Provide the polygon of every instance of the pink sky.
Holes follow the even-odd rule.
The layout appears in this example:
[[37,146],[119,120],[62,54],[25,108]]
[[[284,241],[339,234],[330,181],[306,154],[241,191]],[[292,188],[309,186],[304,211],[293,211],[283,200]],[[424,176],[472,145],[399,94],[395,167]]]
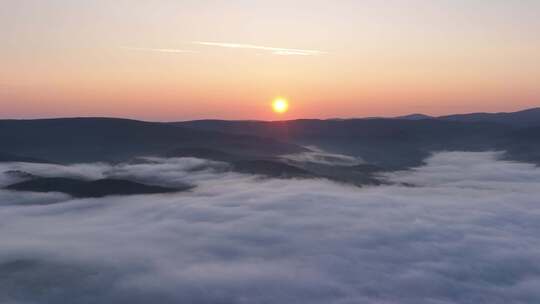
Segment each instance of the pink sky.
[[[284,1],[170,1],[166,0],[126,1],[8,0],[0,12],[0,37],[3,43],[0,58],[0,118],[20,118],[82,116],[110,116],[157,120],[182,120],[206,118],[239,119],[270,119],[390,116],[419,112],[435,115],[481,111],[511,111],[540,105],[540,1],[483,1],[445,0],[423,1],[320,1],[316,0]],[[271,111],[270,102],[277,96],[288,97],[291,108],[287,114],[278,116]]]

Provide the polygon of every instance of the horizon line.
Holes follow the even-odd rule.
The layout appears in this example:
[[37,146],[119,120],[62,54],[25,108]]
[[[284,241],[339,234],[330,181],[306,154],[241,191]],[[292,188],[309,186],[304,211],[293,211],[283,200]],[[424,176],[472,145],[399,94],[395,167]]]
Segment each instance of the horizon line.
[[78,119],[109,119],[126,120],[153,123],[174,123],[200,121],[224,121],[253,122],[280,122],[304,120],[318,120],[322,121],[337,120],[355,120],[378,119],[398,119],[409,116],[416,115],[425,115],[427,119],[440,119],[448,116],[461,115],[488,114],[511,114],[534,110],[540,110],[540,106],[538,107],[526,108],[513,111],[489,112],[476,112],[456,113],[441,115],[429,115],[421,113],[412,113],[394,116],[374,116],[352,117],[341,117],[319,118],[307,118],[309,117],[298,118],[269,120],[261,119],[234,119],[212,118],[186,119],[188,120],[153,120],[141,118],[114,116],[87,115],[73,116],[61,116],[29,117],[16,117],[0,118],[0,121],[21,121],[44,120]]

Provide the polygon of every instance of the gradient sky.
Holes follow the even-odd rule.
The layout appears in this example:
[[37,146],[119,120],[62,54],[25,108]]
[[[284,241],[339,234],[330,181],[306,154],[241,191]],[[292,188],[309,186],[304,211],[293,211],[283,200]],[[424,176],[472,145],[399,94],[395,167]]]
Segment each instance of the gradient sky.
[[[183,120],[205,118],[241,119],[270,119],[388,116],[417,112],[436,114],[482,111],[510,111],[540,105],[540,0],[390,0],[386,1],[356,0],[297,0],[293,1],[219,0],[0,0],[0,118],[23,118],[77,116],[109,116],[156,120]],[[272,113],[269,104],[275,96],[285,96],[291,101],[290,111],[282,117]]]

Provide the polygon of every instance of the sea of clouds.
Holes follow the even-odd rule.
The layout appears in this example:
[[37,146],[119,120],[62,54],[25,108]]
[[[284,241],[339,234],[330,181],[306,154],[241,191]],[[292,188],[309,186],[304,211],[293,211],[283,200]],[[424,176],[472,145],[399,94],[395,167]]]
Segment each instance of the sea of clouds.
[[333,153],[322,150],[314,146],[306,146],[307,152],[292,154],[283,155],[281,158],[287,161],[300,162],[298,163],[306,162],[326,165],[341,166],[353,166],[363,164],[366,162],[363,159],[356,157],[340,154]]
[[144,162],[111,166],[107,164],[85,164],[68,166],[14,163],[0,164],[0,187],[15,182],[18,177],[1,172],[18,169],[40,176],[65,176],[91,179],[114,177],[169,186],[188,184],[196,185],[195,190],[175,194],[116,196],[97,199],[75,199],[60,193],[29,193],[0,190],[0,304],[81,303],[190,303],[194,304],[313,303],[441,304],[460,303],[540,303],[540,169],[533,165],[498,160],[498,153],[445,152],[433,155],[424,166],[407,171],[386,174],[384,178],[393,184],[362,188],[321,180],[296,180],[270,179],[228,172],[222,169],[223,164],[196,159],[148,159]]

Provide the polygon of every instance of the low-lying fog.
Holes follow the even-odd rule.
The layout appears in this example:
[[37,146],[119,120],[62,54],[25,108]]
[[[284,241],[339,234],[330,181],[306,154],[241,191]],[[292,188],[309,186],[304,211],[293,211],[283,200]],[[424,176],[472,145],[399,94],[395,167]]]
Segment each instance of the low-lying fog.
[[108,197],[97,199],[74,199],[59,193],[45,194],[0,190],[0,304],[75,303],[189,303],[194,304],[277,303],[411,303],[540,303],[540,169],[533,165],[497,160],[498,153],[447,152],[435,154],[424,167],[385,175],[394,185],[361,188],[322,180],[267,179],[222,171],[222,164],[195,159],[151,159],[147,162],[112,166],[104,164],[85,164],[68,166],[14,163],[0,164],[0,187],[16,182],[17,176],[2,173],[16,169],[40,176],[63,176],[88,178],[117,177],[154,184],[172,186],[188,183],[198,186],[192,191],[173,194]]

